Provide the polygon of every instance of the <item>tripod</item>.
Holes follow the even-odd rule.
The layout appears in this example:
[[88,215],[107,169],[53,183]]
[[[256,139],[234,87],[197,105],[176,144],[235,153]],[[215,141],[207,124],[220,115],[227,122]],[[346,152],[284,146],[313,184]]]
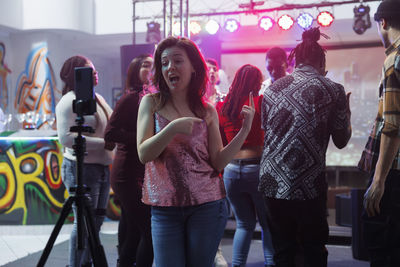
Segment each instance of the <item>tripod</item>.
[[65,220],[72,210],[72,204],[75,203],[77,210],[77,238],[78,250],[83,250],[84,248],[83,230],[87,229],[89,245],[92,259],[95,267],[106,267],[108,266],[103,247],[100,242],[99,236],[96,232],[90,200],[86,193],[91,189],[82,184],[82,171],[83,159],[85,154],[86,146],[85,138],[82,136],[82,132],[94,132],[91,127],[83,125],[84,121],[83,116],[77,116],[76,122],[79,125],[70,127],[70,132],[77,132],[78,134],[74,141],[73,147],[76,158],[76,187],[71,187],[70,190],[71,195],[64,204],[60,214],[60,216],[52,232],[39,261],[36,267],[40,267],[44,266],[50,253],[56,239]]

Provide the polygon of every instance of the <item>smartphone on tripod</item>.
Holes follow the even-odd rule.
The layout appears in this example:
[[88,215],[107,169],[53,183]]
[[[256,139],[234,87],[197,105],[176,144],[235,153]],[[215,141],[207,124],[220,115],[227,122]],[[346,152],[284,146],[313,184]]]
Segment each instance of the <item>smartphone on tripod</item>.
[[96,112],[96,105],[95,94],[93,84],[93,69],[90,67],[76,67],[75,70],[75,92],[76,98],[73,104],[73,112],[77,114],[77,116],[92,115]]
[[87,132],[95,132],[91,127],[83,125],[85,115],[93,115],[96,111],[96,100],[93,88],[93,70],[89,67],[75,68],[75,94],[76,98],[72,104],[73,113],[76,113],[76,125],[70,127],[70,132],[76,132],[77,135],[74,139],[73,147],[76,158],[76,185],[70,188],[70,195],[64,204],[57,222],[54,228],[38,263],[36,267],[43,267],[45,264],[56,239],[65,220],[72,210],[73,203],[76,207],[77,237],[77,250],[83,251],[85,248],[85,239],[88,240],[89,247],[92,260],[95,267],[106,267],[108,266],[103,246],[101,245],[98,233],[95,228],[94,219],[94,215],[91,203],[87,193],[91,190],[83,182],[83,165],[86,148],[86,142],[82,133]]

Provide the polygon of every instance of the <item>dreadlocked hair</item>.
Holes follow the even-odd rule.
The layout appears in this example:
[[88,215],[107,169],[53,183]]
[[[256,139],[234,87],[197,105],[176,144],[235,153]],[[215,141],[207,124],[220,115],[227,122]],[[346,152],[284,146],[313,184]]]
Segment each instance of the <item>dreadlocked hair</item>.
[[228,118],[234,123],[238,123],[241,121],[239,117],[242,107],[244,103],[248,98],[250,92],[252,92],[254,96],[258,95],[262,82],[262,72],[258,68],[254,66],[249,64],[244,64],[236,73],[234,79],[231,85],[222,108],[222,115]]
[[288,59],[290,63],[295,57],[295,66],[298,66],[300,64],[309,64],[318,67],[325,63],[326,58],[325,56],[326,50],[318,44],[321,35],[328,39],[328,36],[320,32],[319,27],[315,27],[304,31],[302,34],[302,42],[295,47],[291,52]]

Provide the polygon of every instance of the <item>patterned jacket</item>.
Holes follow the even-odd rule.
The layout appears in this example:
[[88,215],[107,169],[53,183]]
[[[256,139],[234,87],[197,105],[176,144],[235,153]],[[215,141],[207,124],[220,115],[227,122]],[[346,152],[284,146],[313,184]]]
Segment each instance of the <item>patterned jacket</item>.
[[344,87],[319,74],[317,70],[308,65],[299,65],[292,74],[286,76],[276,81],[265,91],[262,107],[262,126],[265,132],[264,141],[264,147],[260,169],[260,180],[259,189],[266,197],[279,199],[296,200],[314,199],[326,193],[327,187],[325,176],[325,156],[330,136],[335,132],[350,128],[350,115],[347,111],[347,103]]

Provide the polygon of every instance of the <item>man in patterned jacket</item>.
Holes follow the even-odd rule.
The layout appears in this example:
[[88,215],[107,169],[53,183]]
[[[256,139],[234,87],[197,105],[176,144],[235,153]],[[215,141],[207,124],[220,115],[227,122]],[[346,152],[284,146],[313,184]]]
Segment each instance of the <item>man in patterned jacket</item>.
[[263,155],[261,161],[259,190],[263,193],[268,213],[273,245],[275,250],[274,259],[277,267],[289,267],[295,266],[295,257],[299,245],[303,248],[304,266],[321,267],[327,266],[327,252],[325,245],[328,239],[329,231],[326,216],[326,206],[327,184],[325,177],[325,156],[330,136],[338,148],[344,148],[351,136],[349,100],[349,94],[346,96],[343,86],[332,81],[325,77],[325,51],[318,43],[320,36],[319,28],[312,28],[303,32],[302,41],[290,54],[289,61],[295,56],[295,69],[293,73],[274,82],[264,93],[262,108],[262,126],[265,132]]
[[379,89],[379,101],[378,112],[375,123],[358,166],[365,171],[370,172],[371,178],[369,187],[364,196],[363,230],[365,243],[370,255],[371,266],[400,266],[400,139],[400,1],[394,0],[386,0],[381,2],[374,17],[377,22],[378,31],[386,51],[386,58],[383,65],[382,78]]

